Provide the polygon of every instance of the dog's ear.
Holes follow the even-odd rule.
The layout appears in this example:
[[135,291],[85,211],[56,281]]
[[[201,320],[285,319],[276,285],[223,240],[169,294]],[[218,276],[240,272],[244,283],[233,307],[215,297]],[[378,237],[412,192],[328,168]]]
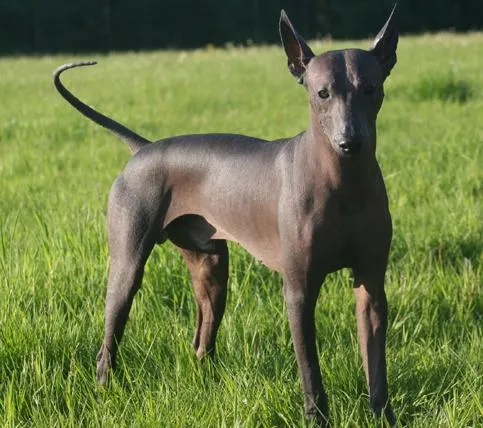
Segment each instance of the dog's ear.
[[398,42],[399,36],[395,14],[397,6],[396,2],[389,17],[385,24],[375,38],[371,52],[376,56],[382,67],[384,75],[384,79],[389,75],[391,70],[397,61],[396,50]]
[[297,78],[299,83],[304,83],[304,76],[306,71],[306,67],[309,62],[315,55],[303,39],[297,32],[290,21],[284,10],[282,8],[279,24],[279,28],[281,40],[288,59],[288,67],[293,76]]

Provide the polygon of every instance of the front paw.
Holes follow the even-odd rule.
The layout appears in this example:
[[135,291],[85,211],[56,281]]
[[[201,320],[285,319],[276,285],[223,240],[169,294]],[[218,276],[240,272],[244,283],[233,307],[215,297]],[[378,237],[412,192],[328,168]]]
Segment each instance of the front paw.
[[384,416],[388,423],[390,427],[396,427],[397,425],[397,420],[393,411],[390,403],[388,401],[385,406],[383,405],[378,405],[374,403],[371,403],[371,406],[374,413],[377,418],[381,418]]
[[387,421],[391,427],[396,427],[397,425],[397,420],[390,404],[388,403],[385,408],[384,410],[384,414]]
[[306,399],[305,406],[305,411],[306,415],[309,420],[314,422],[316,426],[327,428],[331,427],[330,426],[329,420],[328,403],[327,398],[325,394],[311,398]]

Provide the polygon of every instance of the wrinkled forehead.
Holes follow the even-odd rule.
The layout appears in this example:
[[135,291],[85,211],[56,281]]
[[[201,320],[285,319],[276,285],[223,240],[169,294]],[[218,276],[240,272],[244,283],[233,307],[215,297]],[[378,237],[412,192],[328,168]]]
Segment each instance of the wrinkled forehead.
[[345,50],[330,51],[313,58],[308,64],[306,78],[309,85],[317,86],[326,85],[337,85],[349,83],[356,86],[363,84],[367,84],[378,85],[383,83],[383,77],[381,67],[375,56],[369,52],[359,49],[349,49]]

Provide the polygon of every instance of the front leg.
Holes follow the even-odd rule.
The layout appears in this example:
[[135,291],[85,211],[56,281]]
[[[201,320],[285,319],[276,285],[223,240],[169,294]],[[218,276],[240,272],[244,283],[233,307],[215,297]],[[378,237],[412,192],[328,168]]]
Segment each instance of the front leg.
[[363,275],[355,270],[354,292],[356,299],[356,315],[360,347],[366,379],[369,389],[371,407],[377,416],[381,416],[383,411],[387,420],[392,427],[397,423],[389,401],[385,352],[387,321],[387,302],[384,287],[384,271],[377,274]]
[[285,275],[284,282],[284,294],[292,337],[304,393],[305,410],[308,417],[323,425],[328,422],[328,410],[327,397],[323,387],[319,364],[316,344],[315,307],[320,288],[320,284],[311,283],[304,279],[300,280]]

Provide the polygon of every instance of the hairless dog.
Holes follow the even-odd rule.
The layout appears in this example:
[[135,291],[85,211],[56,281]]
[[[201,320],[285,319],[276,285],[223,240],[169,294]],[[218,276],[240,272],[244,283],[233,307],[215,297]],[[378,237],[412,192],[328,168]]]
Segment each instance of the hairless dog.
[[295,29],[283,10],[280,19],[280,33],[290,72],[308,91],[310,118],[308,129],[296,136],[271,142],[251,137],[231,134],[210,134],[177,136],[151,142],[86,105],[62,85],[60,75],[64,70],[96,63],[85,62],[63,65],[54,72],[55,86],[62,96],[81,113],[127,142],[134,155],[112,185],[108,203],[108,235],[110,259],[105,315],[105,336],[97,358],[97,379],[100,384],[106,383],[109,368],[113,366],[134,296],[141,284],[145,264],[154,246],[168,239],[179,249],[190,271],[198,310],[194,347],[198,358],[214,354],[216,336],[225,309],[228,273],[228,240],[237,242],[267,266],[283,275],[283,290],[296,357],[303,387],[306,415],[323,424],[328,421],[328,404],[322,381],[317,353],[314,312],[319,291],[326,275],[344,267],[352,268],[359,341],[373,411],[378,415],[384,414],[391,425],[397,423],[388,399],[385,352],[387,309],[384,281],[392,232],[392,227],[384,181],[376,159],[376,119],[384,98],[383,84],[395,63],[398,38],[394,9],[369,50],[353,49],[330,51],[316,56]]

